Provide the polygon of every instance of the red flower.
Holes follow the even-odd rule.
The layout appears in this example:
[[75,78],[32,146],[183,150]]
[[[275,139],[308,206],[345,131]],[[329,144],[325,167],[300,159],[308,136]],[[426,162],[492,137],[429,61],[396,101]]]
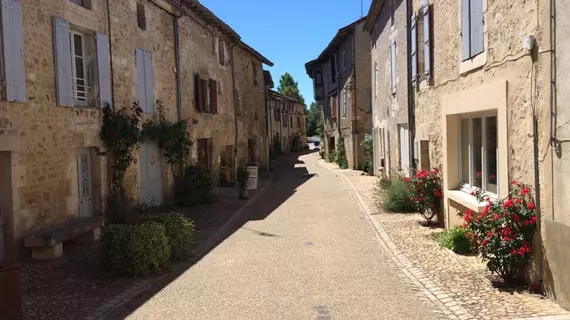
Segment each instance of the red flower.
[[475,190],[474,192],[473,190],[470,194],[471,196],[475,196],[476,194]]
[[511,216],[514,222],[518,222],[520,218],[518,215],[514,214]]
[[513,201],[517,204],[521,204],[522,202],[523,201],[519,198],[517,198]]
[[438,197],[436,198],[441,198],[442,194],[438,189],[435,189],[434,192],[434,196]]
[[512,199],[510,199],[504,202],[503,207],[504,209],[511,208],[514,206],[514,203]]
[[465,228],[463,229],[467,228],[467,224],[465,221],[462,225],[462,228]]
[[467,232],[466,231],[465,236],[467,239],[471,238],[471,233]]
[[439,173],[439,170],[436,168],[435,169],[434,167],[433,172],[437,174]]
[[510,251],[511,255],[517,255],[517,250],[513,249]]
[[495,213],[493,216],[494,221],[495,220],[499,220],[500,219],[500,215]]
[[482,174],[482,172],[476,172],[476,174],[475,172],[476,176],[481,176]]
[[524,196],[527,195],[530,191],[531,190],[527,187],[526,187],[522,189],[520,193],[522,193],[520,194]]
[[502,237],[503,241],[507,242],[511,240],[510,237],[505,235],[505,236]]
[[535,210],[535,204],[533,203],[528,203],[527,206],[528,209],[531,210]]
[[523,226],[524,224],[525,226],[530,224],[532,223],[528,220],[524,220],[523,222]]
[[516,185],[519,183],[515,180],[511,180],[510,184],[511,182],[511,185]]
[[402,179],[406,182],[410,182],[412,180],[408,177],[405,177]]
[[490,175],[489,176],[489,180],[495,180],[496,176],[492,174]]
[[537,220],[536,216],[532,216],[530,220],[531,225],[532,224],[535,224],[536,222],[536,218]]
[[489,231],[488,233],[487,231],[487,237],[489,237],[489,238],[493,236],[493,233]]
[[506,227],[503,229],[502,230],[503,235],[507,236],[511,234],[511,229],[508,227]]
[[483,219],[485,217],[485,213],[480,213],[477,217],[477,219]]
[[488,242],[487,238],[486,240],[485,238],[483,241],[482,239],[481,245],[483,245],[483,246],[487,244]]

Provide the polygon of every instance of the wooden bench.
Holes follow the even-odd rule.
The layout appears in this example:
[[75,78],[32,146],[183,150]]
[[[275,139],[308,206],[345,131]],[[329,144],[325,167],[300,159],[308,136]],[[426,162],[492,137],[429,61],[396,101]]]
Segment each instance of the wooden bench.
[[100,236],[100,229],[103,224],[103,217],[85,217],[73,219],[56,225],[55,226],[42,229],[35,233],[30,235],[25,238],[25,246],[31,248],[32,252],[32,258],[36,260],[48,260],[60,258],[63,253],[63,242],[74,239],[80,241],[90,242],[98,240]]

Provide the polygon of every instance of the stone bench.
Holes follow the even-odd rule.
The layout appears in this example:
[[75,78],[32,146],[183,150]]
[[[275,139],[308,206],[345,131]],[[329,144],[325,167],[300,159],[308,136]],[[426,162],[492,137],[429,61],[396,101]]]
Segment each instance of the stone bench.
[[60,258],[63,253],[63,242],[74,239],[80,241],[90,242],[98,240],[100,236],[100,229],[103,224],[103,217],[84,217],[70,220],[56,225],[52,227],[42,229],[30,235],[25,238],[25,246],[31,248],[32,252],[32,258],[36,260],[48,260]]

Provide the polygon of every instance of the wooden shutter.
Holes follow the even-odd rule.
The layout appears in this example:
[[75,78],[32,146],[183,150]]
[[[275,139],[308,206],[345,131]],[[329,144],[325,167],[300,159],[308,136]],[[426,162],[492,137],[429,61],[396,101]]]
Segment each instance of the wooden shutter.
[[97,33],[96,37],[97,55],[98,72],[99,88],[99,97],[100,107],[104,108],[106,104],[111,104],[111,76],[110,71],[109,48],[109,40],[107,36],[103,34]]
[[218,93],[217,88],[218,88],[217,83],[218,82],[210,78],[209,82],[210,86],[211,106],[212,114],[216,114],[218,113],[217,108],[217,97]]
[[56,98],[58,106],[64,106],[73,107],[72,79],[72,72],[70,48],[69,24],[66,20],[54,16],[53,19],[54,54],[56,86]]
[[26,98],[25,73],[24,68],[24,56],[22,24],[22,9],[19,2],[12,0],[1,0],[1,11],[2,45],[4,77],[6,94],[7,101],[25,102]]
[[207,140],[206,138],[207,144],[207,162],[208,160],[207,167],[208,169],[212,169],[213,161],[213,143],[212,138],[208,138]]
[[461,47],[462,55],[462,62],[468,59],[471,57],[470,52],[471,52],[470,45],[470,0],[461,0],[461,30],[462,40],[461,44],[462,48]]
[[154,103],[155,105],[154,96],[154,82],[153,78],[152,57],[152,53],[144,51],[144,62],[145,84],[146,102],[147,106],[145,112],[148,113],[154,113]]
[[390,42],[390,54],[391,74],[391,91],[393,95],[396,94],[396,42],[393,38]]
[[411,21],[411,26],[410,30],[411,36],[411,72],[412,76],[411,80],[413,84],[415,84],[417,79],[417,73],[418,75],[417,68],[417,18],[416,14],[412,14]]
[[431,76],[431,48],[432,44],[431,37],[430,8],[429,5],[428,0],[424,0],[423,11],[423,16],[424,38],[424,71],[427,81],[429,81]]
[[136,49],[135,52],[136,63],[137,81],[137,88],[139,105],[145,113],[147,109],[147,102],[146,87],[145,80],[144,51],[141,49]]
[[195,104],[197,111],[202,112],[204,108],[204,102],[205,102],[203,93],[204,89],[202,86],[203,84],[200,76],[197,72],[197,74],[195,74]]
[[[207,111],[206,109],[206,107],[208,96],[208,87],[209,83],[208,80],[202,77],[200,77],[201,87],[202,91],[200,93],[202,97],[201,101],[202,111],[203,112]],[[210,113],[211,111],[211,104],[210,106],[210,110],[208,110]]]
[[479,54],[483,52],[484,48],[483,39],[483,5],[482,0],[470,0],[470,53],[472,57]]

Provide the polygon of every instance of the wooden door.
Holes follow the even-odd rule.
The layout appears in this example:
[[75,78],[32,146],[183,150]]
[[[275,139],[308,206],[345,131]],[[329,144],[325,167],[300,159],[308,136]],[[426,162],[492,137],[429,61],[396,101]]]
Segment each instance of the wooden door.
[[141,203],[144,203],[156,205],[161,205],[163,202],[163,196],[162,175],[160,149],[157,142],[150,141],[141,144],[139,149],[140,167],[140,173]]
[[197,145],[198,165],[204,168],[209,168],[209,156],[208,139],[197,139]]
[[91,154],[90,149],[86,148],[78,150],[77,156],[78,188],[79,217],[88,217],[92,216],[92,182],[91,159]]

